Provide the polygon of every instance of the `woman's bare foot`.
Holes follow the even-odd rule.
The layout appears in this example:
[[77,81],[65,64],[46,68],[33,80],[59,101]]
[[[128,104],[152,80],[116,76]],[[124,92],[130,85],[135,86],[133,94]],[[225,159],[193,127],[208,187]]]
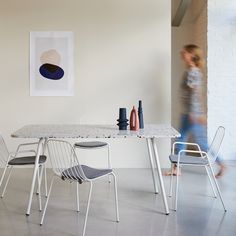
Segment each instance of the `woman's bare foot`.
[[[171,174],[171,171],[168,171],[163,174],[165,176],[171,176],[172,172]],[[175,166],[173,170],[173,175],[176,176],[177,174],[177,169]],[[181,175],[181,170],[179,169],[178,177],[179,176]]]
[[226,166],[223,164],[218,165],[220,166],[218,173],[214,176],[217,178],[218,178],[222,177],[225,173],[226,169]]

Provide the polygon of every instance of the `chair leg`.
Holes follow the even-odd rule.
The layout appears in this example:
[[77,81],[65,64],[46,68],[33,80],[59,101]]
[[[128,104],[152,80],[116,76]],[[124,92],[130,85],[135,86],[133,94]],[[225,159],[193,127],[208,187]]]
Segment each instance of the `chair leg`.
[[[40,170],[41,168],[40,173],[40,185],[41,187],[43,176],[43,172],[44,174],[44,182],[45,192],[45,196],[46,198],[48,193],[47,192],[47,179],[46,168],[45,163],[44,165],[40,165]],[[39,184],[38,187],[36,194],[38,195],[39,193]]]
[[116,222],[119,222],[119,213],[118,200],[117,187],[117,183],[116,176],[112,171],[111,175],[113,176],[114,182],[114,189],[115,197],[116,211]]
[[[44,172],[44,181],[45,193],[45,197],[49,196],[48,195],[47,180],[46,165],[46,164],[45,162],[42,166],[42,168]],[[44,156],[46,151],[48,138],[47,137],[44,141],[43,145],[43,149],[42,153]],[[41,184],[41,179],[40,182]]]
[[1,198],[3,198],[5,193],[6,189],[7,186],[12,172],[13,168],[13,166],[11,166],[10,169],[6,182],[2,193]]
[[177,169],[176,176],[176,183],[175,198],[175,206],[174,210],[177,211],[177,207],[178,195],[178,189],[179,185],[178,187],[179,183],[179,167],[180,169],[179,164],[177,164],[176,169]]
[[51,182],[49,190],[47,199],[45,205],[42,216],[40,224],[41,226],[43,223],[44,219],[47,207],[51,192],[53,183],[54,181],[55,176],[53,176]]
[[217,197],[213,184],[210,174],[208,170],[208,168],[206,165],[205,168],[206,171],[211,185],[213,193],[214,193],[214,197],[217,198]]
[[223,200],[220,189],[214,174],[211,164],[209,162],[209,165],[210,171],[213,177],[214,182],[218,193],[220,197],[221,202],[223,206],[225,213],[227,210],[223,201]]
[[172,193],[173,191],[172,192],[173,188],[173,175],[174,169],[173,170],[174,166],[174,165],[175,164],[171,163],[171,175],[170,184],[169,197],[172,197]]
[[6,173],[7,168],[9,167],[8,164],[6,164],[2,175],[1,177],[0,184],[0,188],[1,186]]
[[83,229],[83,234],[81,235],[85,236],[86,227],[87,223],[88,214],[89,210],[91,197],[93,184],[94,183],[90,182],[90,188],[89,193],[87,206],[85,218]]
[[37,189],[36,193],[38,196],[39,192],[39,186],[40,186],[42,181],[43,167],[42,165],[39,165],[38,171],[40,172],[39,180],[41,180],[39,182],[40,184],[37,183]]
[[77,212],[81,211],[80,210],[79,199],[79,182],[76,182],[76,194],[77,208]]

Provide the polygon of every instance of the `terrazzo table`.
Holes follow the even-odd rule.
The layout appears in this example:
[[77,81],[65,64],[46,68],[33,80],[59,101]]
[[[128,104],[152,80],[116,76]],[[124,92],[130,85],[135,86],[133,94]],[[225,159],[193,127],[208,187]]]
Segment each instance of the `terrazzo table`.
[[[94,138],[92,139],[101,138],[142,138],[146,139],[149,153],[149,157],[152,173],[154,188],[155,193],[158,193],[156,174],[159,180],[162,197],[165,210],[165,214],[169,214],[169,209],[166,197],[165,188],[163,182],[160,163],[156,143],[157,140],[161,138],[173,138],[181,136],[176,130],[169,125],[153,124],[145,124],[145,128],[138,131],[122,130],[118,130],[118,126],[108,125],[93,125],[71,124],[63,124],[59,125],[51,124],[44,124],[42,125],[27,125],[18,130],[12,134],[12,137],[17,138],[35,138],[39,139],[36,158],[31,187],[28,205],[26,215],[30,214],[31,205],[36,178],[37,172],[39,167],[38,163],[40,155],[44,152],[45,148],[45,144],[48,139],[53,138],[60,138],[64,139],[69,138]],[[157,170],[155,172],[155,165]]]

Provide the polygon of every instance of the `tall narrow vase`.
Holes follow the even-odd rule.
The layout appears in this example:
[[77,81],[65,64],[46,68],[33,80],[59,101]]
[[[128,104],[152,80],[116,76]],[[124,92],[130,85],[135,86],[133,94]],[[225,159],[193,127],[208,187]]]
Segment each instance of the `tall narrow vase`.
[[139,119],[137,109],[136,111],[135,107],[134,105],[130,115],[130,130],[137,131],[139,130]]
[[139,100],[138,114],[139,120],[139,128],[142,129],[144,128],[144,122],[143,115],[142,102],[143,101]]

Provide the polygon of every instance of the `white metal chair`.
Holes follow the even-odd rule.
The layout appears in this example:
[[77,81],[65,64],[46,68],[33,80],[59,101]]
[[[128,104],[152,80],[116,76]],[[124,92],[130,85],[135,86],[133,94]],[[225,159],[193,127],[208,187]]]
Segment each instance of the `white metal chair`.
[[[179,170],[180,166],[186,165],[191,166],[204,167],[207,173],[215,198],[217,197],[216,192],[214,188],[215,187],[217,191],[224,209],[226,211],[225,205],[217,182],[212,168],[212,163],[214,163],[218,155],[220,147],[222,143],[224,137],[225,131],[225,127],[219,126],[216,132],[212,142],[207,152],[202,151],[197,143],[175,142],[172,147],[172,153],[169,157],[171,164],[171,172],[170,191],[169,196],[172,197],[173,175],[174,165],[177,169],[176,178],[175,201],[175,205],[174,210],[177,210],[178,190],[179,174]],[[181,150],[175,155],[175,146],[178,144],[185,144],[191,146],[195,146],[198,150]],[[200,156],[192,156],[197,154]]]
[[79,204],[78,183],[82,184],[86,182],[90,183],[90,187],[87,206],[85,220],[83,228],[83,236],[85,235],[87,221],[90,203],[93,185],[93,181],[105,176],[112,175],[114,180],[114,185],[116,208],[116,221],[119,222],[118,200],[117,193],[117,186],[116,177],[112,169],[97,169],[84,165],[80,165],[79,161],[74,148],[69,142],[61,140],[51,139],[47,141],[47,147],[49,158],[50,159],[54,174],[52,178],[49,190],[48,197],[46,201],[40,224],[41,225],[43,224],[44,218],[53,184],[54,180],[56,176],[63,180],[67,180],[70,182],[77,182],[77,209],[79,212]]
[[[11,176],[12,171],[14,166],[18,166],[33,165],[35,164],[36,152],[36,151],[32,149],[33,144],[34,145],[38,145],[38,143],[37,142],[33,143],[25,143],[18,145],[18,146],[15,152],[9,152],[4,140],[2,136],[0,134],[0,163],[4,168],[0,181],[0,188],[1,188],[4,178],[8,168],[10,168],[1,196],[1,198],[3,198],[9,181]],[[38,172],[38,187],[39,203],[39,207],[40,211],[42,210],[41,203],[41,197],[40,188],[43,171],[44,171],[45,181],[45,193],[47,196],[47,186],[46,169],[44,163],[45,163],[47,158],[45,155],[41,155],[39,159],[39,164],[41,168],[41,173]],[[31,147],[31,149],[25,149],[25,147]]]

